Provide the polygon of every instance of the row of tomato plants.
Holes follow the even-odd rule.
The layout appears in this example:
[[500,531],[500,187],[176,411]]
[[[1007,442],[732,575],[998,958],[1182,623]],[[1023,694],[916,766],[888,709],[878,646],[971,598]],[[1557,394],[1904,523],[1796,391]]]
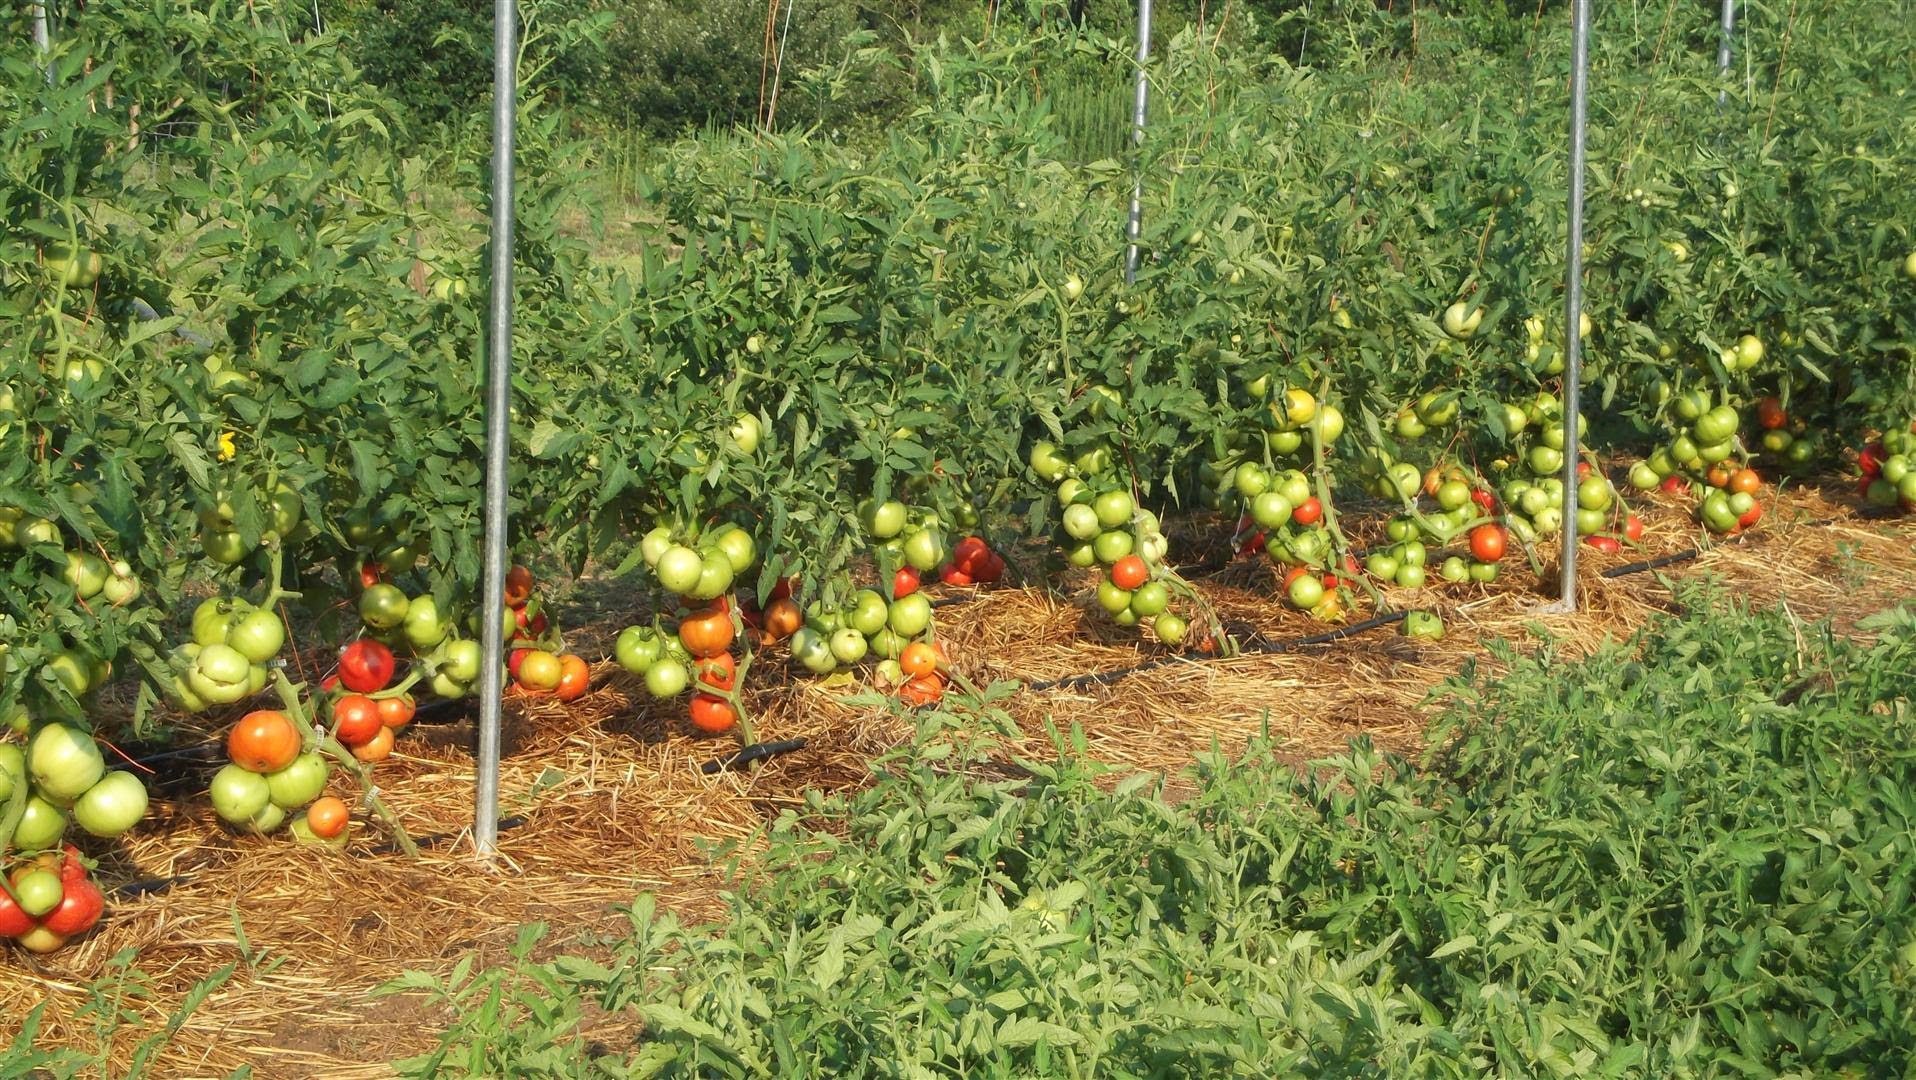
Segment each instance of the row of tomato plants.
[[[515,409],[514,518],[521,547],[647,566],[664,594],[658,622],[622,634],[616,656],[660,697],[689,692],[694,726],[753,735],[742,697],[750,622],[820,674],[871,658],[910,701],[934,701],[950,672],[915,574],[988,581],[1003,571],[989,540],[1057,528],[1068,564],[1099,568],[1101,607],[1169,644],[1230,648],[1198,592],[1173,570],[1161,516],[1198,505],[1234,507],[1294,604],[1330,618],[1375,589],[1420,587],[1433,554],[1442,579],[1493,580],[1505,555],[1568,527],[1603,545],[1631,540],[1640,525],[1601,472],[1582,479],[1577,521],[1552,520],[1564,444],[1554,306],[1549,156],[1518,105],[1475,116],[1483,144],[1467,168],[1433,167],[1466,143],[1444,81],[1294,83],[1287,108],[1407,125],[1402,137],[1376,142],[1242,94],[1168,122],[1151,151],[1167,164],[1136,285],[1119,281],[1110,228],[1122,189],[1115,169],[1064,170],[1021,67],[1043,57],[1040,41],[1003,56],[961,49],[930,72],[922,116],[864,155],[817,141],[705,139],[666,150],[649,184],[669,245],[649,245],[629,272],[595,265],[565,233],[553,121],[529,109]],[[108,835],[145,803],[84,751],[91,704],[119,660],[140,668],[143,704],[235,708],[274,687],[279,701],[237,721],[214,799],[231,822],[337,841],[346,819],[323,792],[332,765],[358,770],[388,754],[416,689],[462,697],[477,680],[478,236],[432,204],[422,165],[394,158],[368,99],[321,49],[275,44],[274,58],[347,96],[323,113],[295,95],[248,102],[242,130],[210,89],[192,102],[199,130],[156,151],[124,140],[131,102],[109,98],[111,41],[67,42],[50,83],[24,53],[8,53],[4,154],[11,174],[37,178],[32,197],[9,204],[0,280],[15,326],[0,387],[0,537],[13,550],[0,629],[0,710],[30,738],[0,829],[22,850],[57,846],[69,812]],[[1855,138],[1854,153],[1813,177],[1778,177],[1734,129],[1728,151],[1692,148],[1715,120],[1686,107],[1696,87],[1657,71],[1633,83],[1662,120],[1643,135],[1661,153],[1605,159],[1592,219],[1591,377],[1604,411],[1663,437],[1629,480],[1707,484],[1698,515],[1717,532],[1753,523],[1747,458],[1768,452],[1783,471],[1833,465],[1839,443],[1907,420],[1912,281],[1905,161],[1869,147],[1882,112],[1785,113],[1791,148]],[[528,597],[506,613],[521,692],[575,694],[582,670]],[[286,605],[305,608],[322,640],[344,644],[337,690],[279,678]],[[1360,483],[1403,508],[1360,569],[1335,499]],[[1894,437],[1862,460],[1872,500],[1906,500],[1907,450]],[[1244,70],[1174,49],[1164,78],[1188,89]],[[165,615],[193,578],[221,586],[182,637]],[[470,161],[450,173],[458,190],[481,190]]]

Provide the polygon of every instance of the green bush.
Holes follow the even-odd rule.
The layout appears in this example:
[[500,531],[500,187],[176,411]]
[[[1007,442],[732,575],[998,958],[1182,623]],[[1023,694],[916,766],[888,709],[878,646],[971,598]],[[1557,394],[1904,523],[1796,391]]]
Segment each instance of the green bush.
[[[1235,763],[1215,755],[1199,763],[1196,795],[1174,804],[1149,776],[1113,777],[1062,741],[1058,763],[1026,762],[1020,779],[987,782],[929,761],[951,748],[926,743],[867,791],[780,817],[722,927],[683,927],[643,897],[607,960],[572,956],[474,975],[399,984],[433,989],[463,1014],[438,1055],[402,1066],[412,1076],[451,1066],[473,1074],[779,1076],[1622,1076],[1889,1075],[1916,1050],[1916,923],[1906,911],[1916,863],[1912,815],[1916,616],[1899,611],[1876,621],[1880,642],[1860,645],[1778,613],[1754,614],[1692,595],[1695,610],[1582,660],[1499,649],[1500,676],[1468,675],[1454,683],[1425,768],[1359,746],[1299,777],[1264,743]],[[564,1032],[586,1005],[643,1019],[643,1039],[592,1061]]]

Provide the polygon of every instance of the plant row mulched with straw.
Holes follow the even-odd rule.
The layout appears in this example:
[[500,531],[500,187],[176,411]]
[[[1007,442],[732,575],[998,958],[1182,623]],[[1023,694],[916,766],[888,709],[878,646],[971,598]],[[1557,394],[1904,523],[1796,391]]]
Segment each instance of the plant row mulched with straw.
[[[446,972],[468,954],[483,964],[506,960],[523,924],[541,920],[572,933],[621,927],[612,908],[647,890],[688,920],[720,915],[723,875],[709,856],[708,841],[749,842],[769,817],[804,804],[807,791],[844,791],[870,782],[872,760],[912,740],[915,718],[853,691],[769,674],[781,665],[773,652],[753,698],[764,740],[806,738],[806,749],[745,771],[703,775],[698,767],[732,749],[731,740],[691,738],[675,704],[655,704],[614,665],[598,664],[593,692],[569,706],[516,703],[509,711],[501,811],[525,822],[502,833],[497,868],[477,869],[463,835],[429,849],[415,862],[375,851],[381,837],[363,824],[347,857],[230,833],[215,821],[188,763],[162,764],[152,818],[123,847],[101,853],[107,885],[180,877],[165,890],[111,899],[108,923],[88,941],[46,960],[13,953],[0,973],[0,1012],[11,1017],[44,1000],[42,1045],[101,1046],[88,998],[117,953],[132,949],[140,978],[118,1004],[130,1021],[107,1052],[122,1064],[139,1041],[131,1031],[160,1026],[201,978],[235,965],[152,1062],[153,1076],[223,1075],[245,1064],[262,1076],[386,1076],[390,1060],[419,1051],[443,1018],[405,997],[372,997],[371,989],[409,969]],[[1573,653],[1626,635],[1675,602],[1665,579],[1710,574],[1756,606],[1785,604],[1805,618],[1832,618],[1840,627],[1916,591],[1916,523],[1865,520],[1810,488],[1783,494],[1760,530],[1662,570],[1605,580],[1603,570],[1693,548],[1701,537],[1678,504],[1650,508],[1651,536],[1643,551],[1581,555],[1582,606],[1574,617],[1539,617],[1541,595],[1528,574],[1513,573],[1493,586],[1392,595],[1394,603],[1438,610],[1450,630],[1442,642],[1410,642],[1384,626],[1323,647],[1170,663],[1100,684],[1031,692],[1002,687],[989,691],[1007,755],[1048,755],[1051,726],[1080,729],[1088,758],[1160,774],[1175,773],[1214,747],[1231,757],[1267,728],[1286,762],[1322,757],[1362,734],[1384,749],[1411,751],[1422,743],[1428,691],[1499,637],[1523,643],[1541,623]],[[972,685],[1044,681],[1135,666],[1166,654],[1099,623],[1064,583],[1058,596],[1033,587],[993,589],[940,609],[939,632]],[[415,836],[459,832],[471,824],[469,723],[415,731],[376,778]],[[1198,579],[1229,625],[1282,642],[1327,629],[1278,603],[1269,567],[1246,559]],[[589,622],[568,616],[576,641],[606,643],[636,612],[619,609],[620,589],[585,579],[574,588],[596,606]]]

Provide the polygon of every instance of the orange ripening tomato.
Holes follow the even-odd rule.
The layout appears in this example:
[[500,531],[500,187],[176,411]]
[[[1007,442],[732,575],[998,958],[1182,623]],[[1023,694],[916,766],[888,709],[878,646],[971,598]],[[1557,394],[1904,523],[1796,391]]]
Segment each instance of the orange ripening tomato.
[[509,606],[515,608],[524,606],[530,597],[534,582],[532,574],[528,568],[515,565],[507,574],[504,586],[504,601]]
[[368,741],[384,726],[380,717],[378,704],[371,698],[356,694],[348,694],[336,700],[333,705],[334,736],[342,744],[350,748],[361,745]]
[[1762,482],[1760,475],[1754,469],[1745,468],[1734,471],[1728,478],[1727,488],[1732,492],[1740,492],[1754,494],[1761,490]]
[[384,760],[392,753],[395,743],[394,729],[382,726],[379,732],[367,742],[352,749],[353,756],[361,762],[370,764]]
[[1732,473],[1728,465],[1718,464],[1711,467],[1706,474],[1706,482],[1712,487],[1723,489],[1728,487]]
[[1113,565],[1110,576],[1113,583],[1117,588],[1129,591],[1137,589],[1144,584],[1148,578],[1148,569],[1142,558],[1134,554],[1124,556]]
[[556,688],[556,695],[562,701],[572,701],[584,695],[589,688],[590,669],[588,664],[579,656],[572,654],[560,655],[561,675]]
[[284,713],[272,710],[259,710],[247,714],[237,721],[229,733],[227,745],[229,758],[244,770],[260,773],[275,772],[291,764],[303,749],[300,734],[294,723]]
[[762,618],[762,623],[767,639],[771,641],[783,640],[796,632],[803,624],[803,613],[796,603],[788,598],[783,598],[774,601],[765,608]]
[[899,690],[899,696],[907,705],[922,706],[934,703],[942,697],[945,686],[943,677],[934,672],[927,674],[909,678]]
[[1488,563],[1499,562],[1505,555],[1507,544],[1507,533],[1501,525],[1487,524],[1472,529],[1469,535],[1469,545],[1472,556],[1479,562]]
[[718,734],[729,730],[736,724],[737,716],[730,703],[721,698],[708,694],[698,694],[693,697],[689,707],[689,719],[695,729],[705,733]]
[[344,832],[350,820],[350,812],[345,802],[335,796],[324,796],[314,801],[306,810],[307,823],[313,834],[321,839],[334,839]]
[[402,728],[412,720],[416,713],[416,702],[408,693],[377,700],[377,712],[382,725],[395,729]]
[[901,668],[908,677],[916,678],[936,672],[938,667],[938,654],[931,645],[923,642],[913,642],[904,648],[899,658]]
[[693,666],[696,678],[701,687],[714,690],[729,691],[733,689],[736,669],[734,659],[730,653],[720,653],[715,656],[696,659]]
[[678,633],[682,643],[690,654],[696,658],[712,657],[728,651],[734,639],[734,628],[728,613],[715,607],[689,617],[681,622]]

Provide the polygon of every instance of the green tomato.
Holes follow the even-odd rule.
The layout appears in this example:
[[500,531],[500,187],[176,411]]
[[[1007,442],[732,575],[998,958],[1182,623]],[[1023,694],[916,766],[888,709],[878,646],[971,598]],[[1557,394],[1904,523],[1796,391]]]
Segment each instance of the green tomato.
[[225,643],[246,658],[250,663],[263,664],[278,654],[286,641],[284,625],[276,612],[268,610],[252,610],[230,623],[225,639]]
[[903,649],[910,643],[910,638],[900,634],[887,627],[870,638],[871,651],[887,661],[895,661],[902,655]]
[[698,587],[703,574],[705,562],[698,552],[687,546],[674,544],[661,553],[656,566],[656,572],[661,585],[671,593],[682,596],[689,595]]
[[1097,591],[1097,600],[1101,608],[1111,615],[1130,608],[1133,595],[1131,591],[1122,589],[1108,579],[1100,579]]
[[116,771],[105,775],[75,802],[72,819],[91,835],[102,838],[113,838],[125,833],[143,818],[148,807],[148,793],[143,783],[132,772]]
[[890,608],[883,596],[875,590],[865,589],[857,593],[847,621],[850,627],[868,637],[885,628],[888,622]]
[[[438,613],[436,602],[431,594],[424,594],[411,600],[403,624],[403,632],[407,641],[416,652],[431,650],[444,641],[448,633],[448,626]],[[264,662],[263,657],[255,662]]]
[[1386,527],[1386,534],[1389,540],[1395,543],[1404,543],[1414,538],[1417,534],[1417,524],[1413,518],[1400,515],[1389,520]]
[[238,565],[251,552],[240,532],[229,530],[203,532],[201,536],[202,551],[208,559],[226,566]]
[[1440,484],[1435,496],[1439,506],[1448,511],[1455,510],[1471,502],[1471,487],[1462,481],[1453,479]]
[[1072,546],[1067,553],[1067,561],[1071,566],[1079,568],[1087,568],[1097,565],[1098,561],[1094,544],[1090,542],[1085,542]]
[[652,665],[645,675],[645,684],[648,691],[655,699],[665,699],[675,697],[684,692],[690,683],[690,676],[686,665],[678,658],[667,655]]
[[15,873],[11,883],[11,890],[18,905],[26,914],[36,919],[49,914],[59,907],[64,897],[64,888],[58,873],[41,867],[29,867]]
[[104,758],[91,735],[71,725],[55,722],[43,726],[30,740],[25,757],[28,775],[36,791],[49,800],[58,804],[71,804],[101,780],[105,771]]
[[1452,556],[1445,559],[1440,568],[1440,575],[1445,581],[1456,583],[1468,580],[1470,576],[1468,566],[1463,558],[1458,556]]
[[457,682],[470,683],[478,680],[484,650],[478,641],[468,639],[457,639],[442,643],[438,667]]
[[1719,405],[1697,419],[1693,426],[1695,441],[1701,448],[1727,442],[1734,437],[1738,429],[1740,419],[1735,409],[1727,405]]
[[636,626],[625,627],[615,642],[614,656],[619,665],[630,674],[642,676],[663,656],[664,650],[658,634],[652,627]]
[[1069,477],[1058,485],[1058,496],[1060,505],[1067,506],[1083,503],[1088,506],[1094,496],[1087,484],[1075,477]]
[[1577,535],[1582,536],[1590,536],[1604,532],[1608,519],[1605,511],[1589,507],[1579,506],[1576,516]]
[[1614,494],[1613,489],[1607,479],[1594,471],[1582,479],[1578,486],[1578,502],[1581,507],[1601,512],[1609,509],[1614,504]]
[[1560,470],[1563,465],[1563,455],[1560,449],[1544,445],[1535,445],[1528,451],[1527,462],[1534,475],[1547,476]]
[[1638,461],[1632,465],[1628,475],[1628,480],[1632,488],[1641,491],[1649,491],[1658,487],[1662,479],[1647,461]]
[[1469,564],[1468,573],[1472,581],[1485,584],[1495,581],[1499,575],[1499,564],[1477,562],[1473,562]]
[[1169,588],[1160,581],[1148,581],[1132,592],[1129,608],[1141,617],[1154,617],[1165,611],[1169,605],[1170,595]]
[[895,600],[890,604],[887,625],[894,633],[906,639],[912,639],[923,633],[931,624],[932,610],[929,599],[921,591]]
[[1309,479],[1299,470],[1289,470],[1281,475],[1275,489],[1280,494],[1295,508],[1312,498],[1312,489]]
[[1308,572],[1295,578],[1290,584],[1287,590],[1288,599],[1294,607],[1303,610],[1308,610],[1315,607],[1324,600],[1325,588],[1321,580]]
[[62,579],[75,590],[80,599],[86,600],[98,595],[105,587],[108,577],[108,568],[104,560],[88,552],[70,551],[66,555],[66,565],[62,573]]
[[869,650],[867,635],[855,627],[847,626],[832,633],[829,642],[831,653],[839,663],[850,665],[857,663],[865,657]]
[[922,573],[929,573],[936,570],[944,561],[947,554],[947,548],[942,534],[934,529],[924,528],[910,535],[905,544],[905,559],[908,564]]
[[1159,640],[1166,645],[1175,647],[1182,643],[1188,630],[1188,622],[1181,617],[1167,612],[1156,617],[1152,624],[1152,628]]
[[33,851],[49,849],[57,846],[66,829],[67,819],[63,811],[51,802],[36,794],[29,794],[21,818],[16,826],[12,840],[12,847],[19,851]]
[[1266,432],[1266,444],[1273,455],[1282,456],[1297,453],[1303,446],[1303,434],[1295,430]]
[[0,743],[0,806],[4,806],[11,798],[15,790],[27,781],[27,776],[24,751],[20,746],[10,743]]
[[264,776],[246,770],[235,764],[227,764],[214,774],[210,787],[211,801],[217,814],[228,823],[238,825],[247,823],[270,804],[270,789]]
[[735,419],[728,432],[731,447],[738,453],[745,456],[752,456],[759,447],[762,434],[762,426],[757,417],[748,413],[741,413]]
[[223,643],[203,647],[188,674],[189,685],[195,694],[212,704],[231,704],[245,697],[248,691],[251,662],[242,654]]
[[265,775],[271,803],[287,811],[306,806],[323,793],[331,769],[327,760],[316,752],[305,752],[296,757],[288,766]]
[[701,569],[697,584],[688,595],[695,600],[711,600],[727,592],[735,582],[735,573],[731,559],[723,551],[716,551],[701,560]]
[[1282,493],[1274,490],[1266,490],[1255,497],[1251,503],[1251,515],[1253,520],[1260,529],[1269,530],[1281,527],[1291,519],[1294,507]]
[[892,500],[881,503],[868,499],[861,504],[860,511],[861,522],[868,535],[876,539],[883,540],[897,536],[905,527],[907,511],[903,503],[896,500]]
[[372,629],[381,631],[394,629],[404,622],[411,601],[399,587],[388,583],[379,583],[368,588],[360,596],[357,607],[362,622]]
[[1132,553],[1135,547],[1135,540],[1131,533],[1113,530],[1101,533],[1095,538],[1092,544],[1096,560],[1106,566],[1115,564],[1119,560]]
[[269,835],[284,826],[288,817],[287,809],[270,802],[245,823],[250,830],[262,835]]
[[1400,563],[1395,576],[1395,582],[1400,587],[1408,589],[1422,588],[1426,582],[1426,571],[1424,567]]
[[1099,524],[1107,530],[1120,528],[1131,521],[1135,508],[1133,501],[1128,493],[1121,491],[1108,491],[1098,496],[1094,502],[1094,508]]
[[1039,441],[1033,445],[1029,454],[1028,461],[1031,468],[1042,480],[1054,483],[1064,477],[1069,465],[1065,458],[1054,444],[1048,441]]
[[1433,641],[1442,639],[1445,629],[1441,618],[1433,612],[1419,610],[1407,613],[1401,631],[1404,637]]
[[750,533],[741,527],[734,525],[720,530],[712,541],[714,548],[723,554],[728,562],[734,575],[745,574],[757,561],[756,542]]
[[1400,564],[1396,558],[1386,553],[1380,551],[1371,553],[1365,560],[1365,568],[1373,576],[1381,580],[1387,581],[1393,579],[1397,574]]
[[799,630],[791,637],[790,650],[793,659],[814,674],[823,675],[829,674],[836,669],[838,661],[832,650],[830,640],[825,636],[807,627]]
[[1066,507],[1062,515],[1062,526],[1067,536],[1080,541],[1089,540],[1097,535],[1102,529],[1096,512],[1091,506],[1083,504],[1074,504]]
[[[1260,466],[1254,462],[1245,462],[1236,469],[1233,478],[1233,488],[1241,498],[1248,500],[1254,499],[1266,491],[1270,482],[1269,474]],[[1123,515],[1108,523],[1104,522],[1104,514],[1100,513],[1100,522],[1110,528],[1117,527],[1130,517],[1128,506]],[[1125,502],[1130,501],[1126,495]]]

